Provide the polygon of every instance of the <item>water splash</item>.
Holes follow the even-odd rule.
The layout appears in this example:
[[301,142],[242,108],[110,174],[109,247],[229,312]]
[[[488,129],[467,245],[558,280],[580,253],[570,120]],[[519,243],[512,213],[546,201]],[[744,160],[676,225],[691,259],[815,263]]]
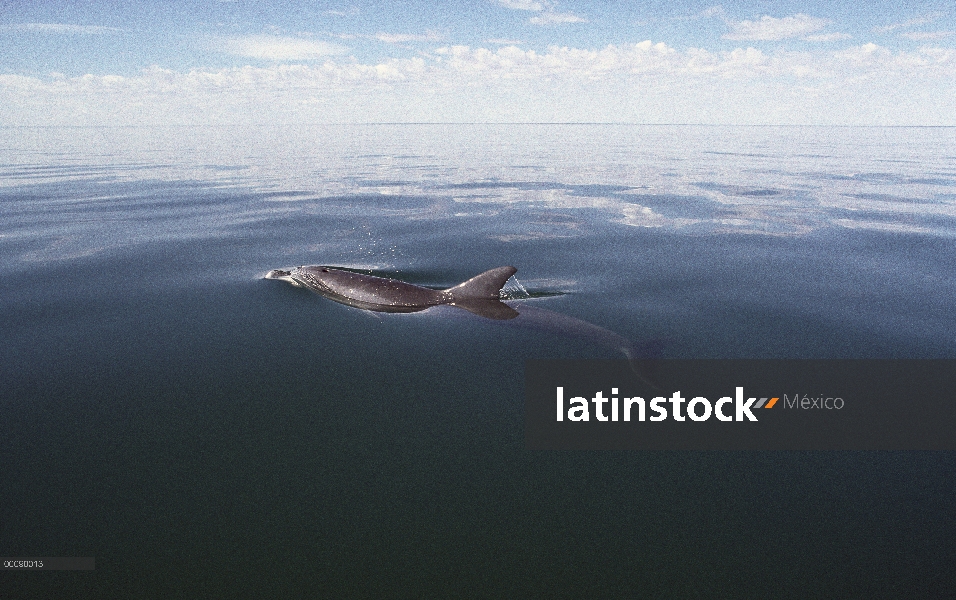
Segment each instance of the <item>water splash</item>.
[[505,283],[499,293],[500,299],[511,300],[519,300],[531,298],[531,295],[515,276],[511,276]]

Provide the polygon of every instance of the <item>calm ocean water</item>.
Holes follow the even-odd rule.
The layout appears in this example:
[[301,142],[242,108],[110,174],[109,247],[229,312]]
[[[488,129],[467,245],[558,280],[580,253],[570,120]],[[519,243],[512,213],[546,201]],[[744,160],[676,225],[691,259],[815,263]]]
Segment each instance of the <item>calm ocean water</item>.
[[0,553],[6,556],[96,556],[95,573],[9,573],[0,582],[0,595],[71,594],[75,597],[397,596],[576,597],[743,595],[873,596],[940,591],[956,554],[956,457],[951,453],[591,453],[526,451],[523,436],[523,360],[530,358],[617,358],[616,350],[560,331],[511,326],[445,307],[411,315],[373,315],[261,277],[269,269],[308,264],[340,265],[436,287],[453,285],[489,268],[512,264],[532,297],[524,303],[583,320],[679,358],[956,358],[956,129],[539,125],[373,125],[270,128],[0,128],[0,408]]

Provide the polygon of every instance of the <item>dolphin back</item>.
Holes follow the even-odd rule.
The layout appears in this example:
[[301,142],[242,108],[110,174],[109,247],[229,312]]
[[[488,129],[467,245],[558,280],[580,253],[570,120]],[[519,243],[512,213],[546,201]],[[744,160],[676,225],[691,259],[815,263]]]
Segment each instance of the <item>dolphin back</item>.
[[517,270],[514,266],[504,266],[486,271],[445,291],[451,295],[453,301],[472,299],[500,299],[500,291],[506,282]]

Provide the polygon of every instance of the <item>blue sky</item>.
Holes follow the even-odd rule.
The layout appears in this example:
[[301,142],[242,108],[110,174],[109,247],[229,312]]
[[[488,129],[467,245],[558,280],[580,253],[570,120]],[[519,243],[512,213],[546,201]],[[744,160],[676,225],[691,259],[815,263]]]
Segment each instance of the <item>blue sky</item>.
[[474,0],[470,2],[277,2],[236,0],[179,2],[0,2],[0,125],[40,124],[281,123],[408,121],[593,121],[788,124],[956,124],[956,8],[945,2],[619,2],[528,0]]

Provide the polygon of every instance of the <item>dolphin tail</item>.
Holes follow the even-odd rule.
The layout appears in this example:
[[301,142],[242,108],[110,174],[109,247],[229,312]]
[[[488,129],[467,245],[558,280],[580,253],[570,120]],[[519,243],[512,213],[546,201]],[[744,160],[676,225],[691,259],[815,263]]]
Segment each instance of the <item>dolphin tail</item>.
[[491,299],[498,300],[500,296],[500,291],[506,282],[517,270],[514,266],[505,266],[486,271],[460,284],[446,290],[455,303],[467,299]]
[[662,340],[652,340],[637,347],[630,345],[620,348],[627,358],[632,372],[646,383],[657,389],[662,389],[658,377],[658,367],[664,345]]

